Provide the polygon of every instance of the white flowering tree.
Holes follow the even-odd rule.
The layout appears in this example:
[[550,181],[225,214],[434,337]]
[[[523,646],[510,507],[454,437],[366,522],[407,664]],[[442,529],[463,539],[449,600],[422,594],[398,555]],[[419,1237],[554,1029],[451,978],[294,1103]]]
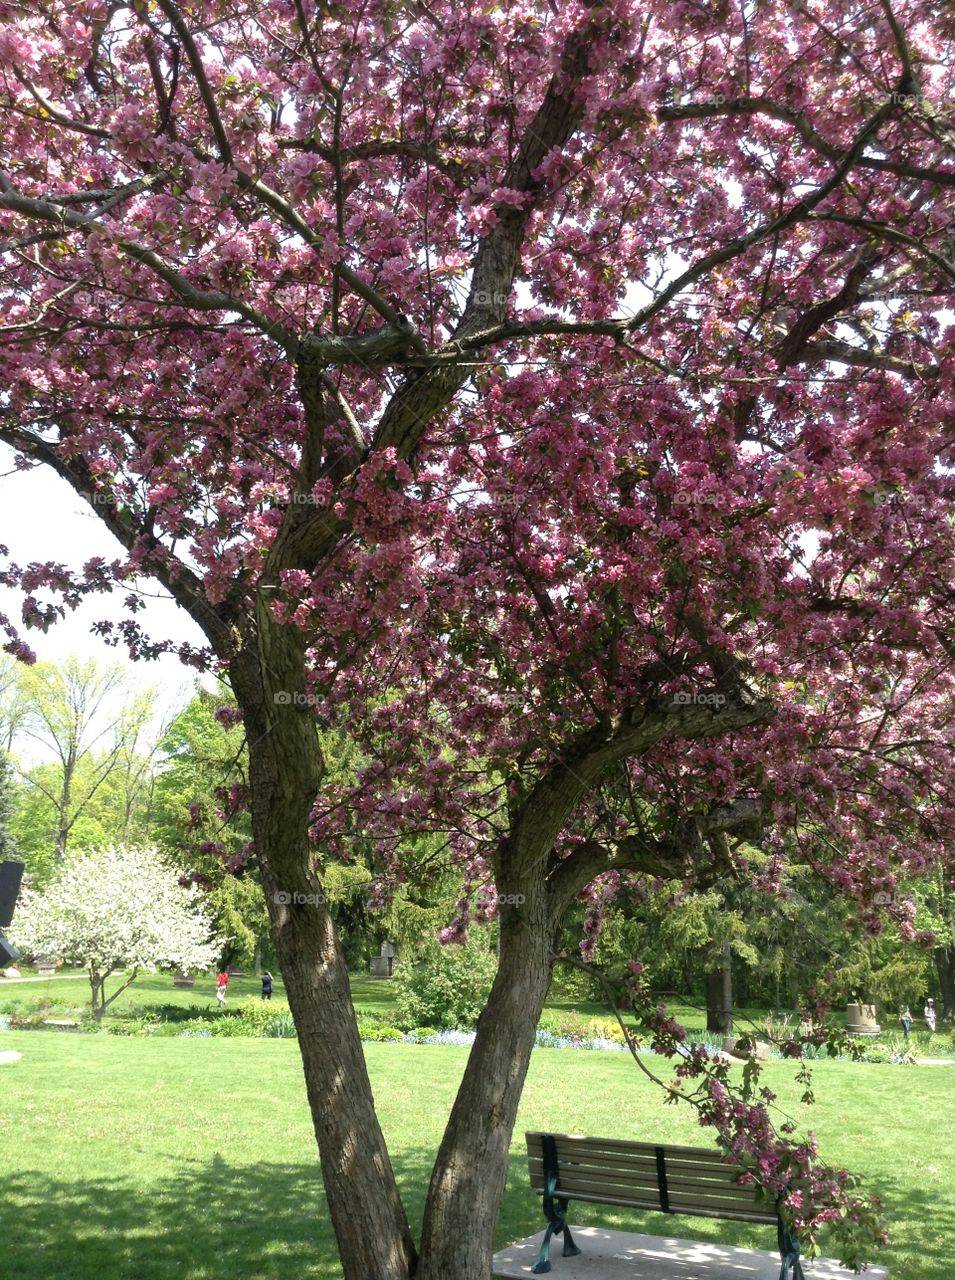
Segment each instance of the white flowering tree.
[[[153,972],[166,967],[184,971],[207,970],[214,964],[227,939],[215,936],[213,923],[200,902],[201,890],[179,885],[179,873],[157,849],[120,847],[72,855],[56,878],[42,893],[23,891],[11,933],[23,953],[54,956],[87,968],[91,988],[93,1018],[101,1020],[115,999],[144,971]],[[116,971],[124,971],[119,985],[106,997],[106,980]]]

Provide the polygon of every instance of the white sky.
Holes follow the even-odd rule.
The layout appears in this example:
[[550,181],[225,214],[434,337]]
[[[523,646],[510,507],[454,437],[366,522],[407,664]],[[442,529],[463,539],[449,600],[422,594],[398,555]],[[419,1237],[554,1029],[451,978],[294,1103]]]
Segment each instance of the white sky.
[[[63,480],[42,465],[29,472],[13,472],[13,452],[0,445],[0,545],[8,546],[11,559],[20,566],[36,561],[54,561],[78,570],[90,557],[116,558],[123,550],[90,509]],[[129,663],[124,647],[112,648],[90,630],[101,619],[117,621],[124,616],[122,601],[125,590],[91,598],[45,633],[19,627],[21,636],[41,659],[54,661],[70,654],[127,665],[137,686],[156,686],[159,691],[159,709],[161,716],[188,701],[198,672],[182,664],[175,655],[165,655],[154,661]],[[136,618],[151,638],[186,641],[200,647],[205,641],[197,626],[157,585],[146,583],[147,606]],[[0,610],[18,625],[21,617],[21,592],[0,586]],[[40,600],[53,599],[45,593],[37,593]]]

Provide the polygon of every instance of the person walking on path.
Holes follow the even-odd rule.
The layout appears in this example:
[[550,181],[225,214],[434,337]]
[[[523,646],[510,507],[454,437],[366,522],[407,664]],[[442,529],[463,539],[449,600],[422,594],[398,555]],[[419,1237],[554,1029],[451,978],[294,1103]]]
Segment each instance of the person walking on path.
[[925,1021],[930,1034],[934,1034],[936,1029],[936,1015],[934,999],[929,997],[926,1004],[923,1012]]
[[229,980],[227,971],[223,970],[217,975],[216,998],[221,1005],[226,1005],[226,993]]
[[900,1021],[903,1033],[904,1040],[908,1041],[913,1019],[908,1006],[903,1007],[900,1016]]
[[273,981],[271,973],[266,970],[262,975],[262,998],[265,1000],[271,1000],[272,994],[272,985]]

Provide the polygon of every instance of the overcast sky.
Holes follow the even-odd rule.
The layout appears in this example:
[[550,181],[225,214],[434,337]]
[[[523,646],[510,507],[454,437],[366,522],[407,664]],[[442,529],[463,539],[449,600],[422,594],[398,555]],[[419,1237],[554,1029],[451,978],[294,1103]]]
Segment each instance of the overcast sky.
[[[13,472],[13,452],[0,445],[0,545],[8,546],[11,559],[18,564],[53,561],[78,570],[90,557],[116,558],[123,550],[88,507],[63,480],[42,465],[29,472]],[[40,659],[55,660],[69,654],[127,664],[138,685],[159,685],[162,711],[185,703],[197,678],[195,670],[182,664],[175,656],[166,655],[155,661],[130,663],[124,647],[111,648],[90,631],[96,620],[118,620],[123,616],[121,591],[109,596],[95,596],[45,633],[20,628],[22,637]],[[203,645],[205,640],[193,621],[157,586],[147,583],[148,607],[137,616],[140,624],[152,638]],[[19,592],[0,586],[0,610],[19,625],[22,598]]]

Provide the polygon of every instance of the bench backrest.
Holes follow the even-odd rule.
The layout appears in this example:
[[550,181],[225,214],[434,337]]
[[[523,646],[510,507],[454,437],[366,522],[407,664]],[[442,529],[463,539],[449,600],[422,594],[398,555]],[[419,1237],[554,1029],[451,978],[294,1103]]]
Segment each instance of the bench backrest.
[[[758,1190],[756,1184],[740,1185],[736,1181],[742,1169],[717,1150],[665,1144],[661,1145],[600,1138],[552,1134],[556,1145],[559,1183],[556,1195],[571,1199],[700,1216],[765,1223],[778,1221],[774,1203],[757,1200]],[[526,1136],[531,1187],[542,1196],[545,1191],[543,1134],[529,1131]]]

